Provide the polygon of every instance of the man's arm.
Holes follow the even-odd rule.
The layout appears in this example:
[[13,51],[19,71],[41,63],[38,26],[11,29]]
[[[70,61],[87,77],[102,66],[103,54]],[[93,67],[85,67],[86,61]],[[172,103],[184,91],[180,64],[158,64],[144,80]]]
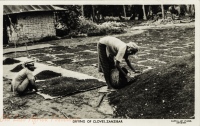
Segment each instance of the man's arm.
[[129,67],[134,73],[135,71],[135,70],[131,64],[128,58],[129,57],[125,57],[125,61]]
[[125,57],[125,61],[131,70],[136,73],[137,73],[141,72],[134,69],[134,68],[131,64],[128,58],[129,57]]
[[115,65],[119,72],[123,73],[123,74],[128,80],[130,78],[122,69],[120,65],[120,63],[121,62],[117,61],[116,60]]

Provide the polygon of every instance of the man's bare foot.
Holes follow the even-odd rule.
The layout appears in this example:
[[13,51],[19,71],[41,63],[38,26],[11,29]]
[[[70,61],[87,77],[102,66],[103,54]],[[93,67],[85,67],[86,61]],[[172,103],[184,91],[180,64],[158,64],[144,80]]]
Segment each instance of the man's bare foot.
[[116,91],[116,89],[114,89],[111,87],[110,87],[106,86],[108,87],[103,87],[97,92],[102,93],[100,92],[104,93],[107,93]]

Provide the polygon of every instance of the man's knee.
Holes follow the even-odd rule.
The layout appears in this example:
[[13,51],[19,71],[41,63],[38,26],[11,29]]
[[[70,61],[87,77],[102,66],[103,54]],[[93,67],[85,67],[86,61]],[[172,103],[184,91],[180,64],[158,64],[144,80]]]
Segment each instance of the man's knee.
[[25,95],[23,94],[27,91],[26,90],[22,90],[19,88],[17,88],[16,91],[19,95]]

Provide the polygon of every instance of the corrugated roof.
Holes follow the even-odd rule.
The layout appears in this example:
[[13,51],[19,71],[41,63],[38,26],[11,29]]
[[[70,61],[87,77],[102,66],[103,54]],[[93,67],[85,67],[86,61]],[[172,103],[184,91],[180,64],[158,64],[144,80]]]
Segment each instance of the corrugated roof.
[[65,10],[64,8],[58,7],[51,5],[4,5],[3,8],[4,11],[3,12],[4,15],[18,13],[26,12],[41,11],[50,11],[61,10]]

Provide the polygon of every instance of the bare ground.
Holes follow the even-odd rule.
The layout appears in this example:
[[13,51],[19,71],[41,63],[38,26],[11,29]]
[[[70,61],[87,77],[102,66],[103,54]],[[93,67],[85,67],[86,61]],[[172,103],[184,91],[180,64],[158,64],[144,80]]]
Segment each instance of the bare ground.
[[[107,96],[105,97],[102,103],[98,106],[99,101],[104,94],[98,93],[98,89],[76,94],[69,96],[55,99],[51,100],[44,100],[44,98],[36,94],[32,94],[21,97],[14,95],[10,91],[10,80],[4,78],[3,83],[3,106],[4,118],[10,119],[15,118],[40,118],[44,119],[69,118],[67,119],[74,118],[116,118],[114,111],[116,109],[109,105]],[[184,55],[190,54],[194,52],[194,25],[189,24],[189,25],[170,27],[161,28],[145,30],[131,30],[130,28],[128,33],[120,35],[115,35],[119,38],[127,42],[131,41],[135,41],[141,48],[136,58],[131,58],[132,62],[135,63],[136,69],[140,69],[141,71],[145,71],[168,63],[176,57],[180,57]],[[37,58],[41,62],[49,65],[53,62],[55,66],[60,66],[63,68],[76,71],[90,75],[103,80],[103,76],[97,72],[97,62],[96,43],[100,37],[90,37],[88,38],[81,38],[65,39],[50,41],[49,44],[53,44],[55,47],[47,47],[43,49],[34,50],[30,50],[29,53],[31,56]],[[17,57],[26,56],[26,52],[18,52]],[[10,57],[14,57],[14,53],[10,53],[3,56]],[[61,61],[67,57],[74,60],[65,62],[67,60]],[[94,51],[90,53],[82,53],[86,50]],[[135,35],[134,32],[139,33]],[[76,46],[78,45],[84,45],[82,46]],[[61,58],[60,60],[57,58]]]

